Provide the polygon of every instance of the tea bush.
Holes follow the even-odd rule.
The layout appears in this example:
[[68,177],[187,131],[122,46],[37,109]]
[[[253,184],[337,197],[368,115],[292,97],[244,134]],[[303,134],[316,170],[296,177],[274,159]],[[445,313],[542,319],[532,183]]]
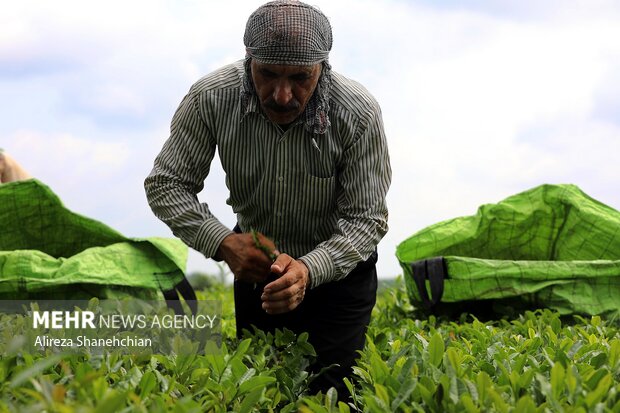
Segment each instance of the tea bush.
[[222,345],[220,352],[206,355],[93,356],[75,355],[52,355],[35,357],[24,354],[0,359],[0,411],[39,412],[326,412],[506,412],[620,412],[620,337],[618,320],[604,320],[598,317],[564,319],[547,309],[528,312],[515,318],[484,322],[470,315],[462,315],[458,321],[433,317],[420,317],[409,303],[401,280],[380,291],[369,330],[367,344],[355,369],[355,375],[347,384],[352,394],[351,403],[337,403],[335,391],[315,395],[307,394],[308,382],[313,378],[304,371],[315,355],[306,334],[296,336],[288,331],[247,333],[241,341],[235,337],[234,310],[231,287],[216,282],[197,294],[204,299],[221,299],[223,304]]

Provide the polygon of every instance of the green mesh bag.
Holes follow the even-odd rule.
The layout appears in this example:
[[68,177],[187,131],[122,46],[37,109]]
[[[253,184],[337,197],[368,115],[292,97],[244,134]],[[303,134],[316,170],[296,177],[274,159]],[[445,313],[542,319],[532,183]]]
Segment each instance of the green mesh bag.
[[60,200],[47,186],[36,180],[27,180],[0,185],[0,299],[62,299],[117,298],[129,295],[144,299],[175,298],[178,286],[188,287],[184,274],[188,248],[177,239],[152,238],[141,239],[125,237],[116,231],[97,221],[74,213],[65,208]]
[[564,314],[610,315],[620,313],[620,212],[591,198],[574,185],[543,185],[510,197],[498,203],[481,206],[475,215],[451,219],[425,228],[398,245],[396,255],[403,270],[408,294],[414,306],[434,312],[461,310],[468,311],[483,308],[502,313],[525,309],[550,308]]

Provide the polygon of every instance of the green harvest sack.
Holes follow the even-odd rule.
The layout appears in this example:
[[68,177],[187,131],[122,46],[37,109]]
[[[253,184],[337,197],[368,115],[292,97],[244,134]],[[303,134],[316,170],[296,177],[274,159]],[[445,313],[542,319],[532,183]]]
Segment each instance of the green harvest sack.
[[589,197],[574,185],[543,185],[505,199],[499,203],[481,206],[475,215],[444,221],[421,230],[399,245],[396,254],[404,273],[408,295],[414,306],[435,312],[471,311],[480,308],[499,313],[546,307],[567,314],[609,315],[620,314],[620,212]]
[[0,299],[64,299],[115,298],[129,295],[144,299],[173,298],[176,294],[175,287],[187,284],[184,274],[188,248],[179,240],[159,238],[130,239],[99,222],[74,213],[66,209],[50,188],[36,180],[26,180],[0,185]]

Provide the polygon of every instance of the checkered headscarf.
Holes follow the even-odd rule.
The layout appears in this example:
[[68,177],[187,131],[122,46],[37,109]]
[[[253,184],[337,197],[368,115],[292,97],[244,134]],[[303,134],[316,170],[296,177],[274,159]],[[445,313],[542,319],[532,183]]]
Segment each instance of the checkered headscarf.
[[248,20],[244,36],[244,44],[246,48],[245,73],[242,96],[245,103],[255,91],[251,82],[250,64],[252,58],[261,63],[289,65],[313,65],[321,62],[323,68],[315,92],[305,108],[305,126],[311,133],[323,134],[330,125],[328,116],[329,106],[329,94],[331,83],[331,67],[328,62],[328,55],[332,45],[332,35],[331,26],[326,16],[319,10],[307,4],[293,0],[277,0],[265,4],[257,9]]

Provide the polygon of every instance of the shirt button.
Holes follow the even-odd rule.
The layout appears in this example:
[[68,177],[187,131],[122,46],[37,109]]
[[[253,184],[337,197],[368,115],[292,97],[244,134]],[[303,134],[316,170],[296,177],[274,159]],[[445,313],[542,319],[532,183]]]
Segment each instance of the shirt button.
[[279,182],[283,182],[284,178],[283,176],[279,176],[278,179]]
[[281,217],[282,215],[282,213],[280,212],[278,212],[276,213],[277,217]]

